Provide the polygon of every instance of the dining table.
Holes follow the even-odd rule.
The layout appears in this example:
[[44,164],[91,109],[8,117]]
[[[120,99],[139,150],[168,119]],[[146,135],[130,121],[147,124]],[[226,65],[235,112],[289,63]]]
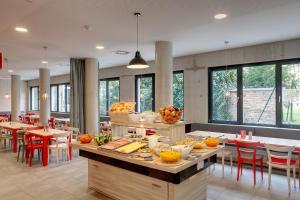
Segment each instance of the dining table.
[[[41,138],[42,138],[43,142],[42,155],[42,160],[43,166],[47,166],[48,164],[48,146],[50,142],[50,139],[54,137],[56,135],[63,134],[69,131],[64,130],[52,129],[49,128],[45,129],[40,129],[34,130],[30,130],[26,133],[37,136]],[[72,158],[72,145],[70,145],[69,149],[70,161]]]
[[18,131],[23,129],[35,127],[34,125],[24,124],[26,123],[14,122],[1,122],[0,124],[0,128],[2,128],[12,132],[13,140],[13,152],[17,153],[17,136],[18,138],[17,131]]

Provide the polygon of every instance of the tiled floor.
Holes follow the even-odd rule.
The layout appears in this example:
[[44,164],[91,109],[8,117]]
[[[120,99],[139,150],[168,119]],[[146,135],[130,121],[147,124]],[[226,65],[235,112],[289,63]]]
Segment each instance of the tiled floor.
[[[47,167],[42,167],[36,160],[31,168],[24,164],[16,163],[16,155],[10,152],[0,152],[0,200],[7,200],[72,200],[108,200],[110,199],[87,189],[87,160],[83,158],[76,158],[70,163],[51,164]],[[287,199],[300,200],[300,192],[297,179],[297,189],[293,189],[290,199],[287,194],[287,184],[286,177],[277,175],[272,175],[272,188],[270,192],[267,189],[267,174],[265,174],[265,178],[263,182],[258,178],[257,186],[253,188],[252,181],[252,171],[244,170],[243,175],[239,183],[236,182],[236,171],[234,168],[234,174],[230,175],[230,170],[226,168],[226,175],[224,180],[220,178],[221,170],[220,165],[217,165],[215,170],[209,179],[208,196],[208,200],[265,200],[269,199],[276,200],[283,200]]]

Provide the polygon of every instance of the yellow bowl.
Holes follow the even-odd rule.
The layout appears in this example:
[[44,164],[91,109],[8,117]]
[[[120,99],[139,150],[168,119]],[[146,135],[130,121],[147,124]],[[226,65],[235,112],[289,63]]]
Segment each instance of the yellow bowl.
[[206,146],[211,147],[216,147],[220,142],[221,141],[217,138],[216,138],[210,137],[212,138],[207,138],[205,141]]
[[166,152],[162,152],[159,154],[162,161],[167,162],[174,162],[178,161],[181,157],[181,153],[180,152],[172,151],[164,151]]

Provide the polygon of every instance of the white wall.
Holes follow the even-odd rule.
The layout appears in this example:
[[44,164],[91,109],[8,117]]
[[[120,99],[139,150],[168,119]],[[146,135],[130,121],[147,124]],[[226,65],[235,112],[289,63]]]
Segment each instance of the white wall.
[[[185,106],[184,111],[185,121],[192,123],[207,123],[208,119],[208,67],[223,66],[227,63],[228,65],[259,62],[295,58],[300,58],[300,39],[295,39],[293,40],[283,41],[258,45],[225,50],[178,57],[174,58],[174,70],[184,70],[184,96]],[[120,99],[124,101],[134,101],[135,88],[134,83],[135,80],[134,75],[140,74],[155,73],[154,61],[149,61],[150,68],[142,70],[137,70],[127,69],[125,65],[116,67],[103,69],[99,70],[99,79],[115,77],[120,77]],[[51,83],[58,81],[62,83],[65,82],[69,82],[69,74],[57,77],[51,77]],[[34,80],[32,81],[28,81],[28,86],[38,85],[38,81]]]
[[[10,112],[11,110],[11,80],[9,79],[0,79],[0,112]],[[27,101],[26,103],[27,88],[27,84],[25,81],[21,81],[21,103],[20,108],[21,112],[24,111],[26,111],[26,107]],[[9,98],[7,99],[5,98],[5,94],[9,94]]]

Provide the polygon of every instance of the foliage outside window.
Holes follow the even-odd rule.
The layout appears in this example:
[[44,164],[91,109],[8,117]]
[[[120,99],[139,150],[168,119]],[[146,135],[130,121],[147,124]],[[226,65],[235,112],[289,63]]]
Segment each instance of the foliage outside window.
[[32,111],[38,111],[39,109],[39,87],[37,86],[33,87],[31,87],[30,90],[30,107]]
[[224,123],[247,124],[264,125],[295,128],[300,128],[300,60],[295,60],[269,62],[236,66],[230,66],[227,70],[226,67],[209,68],[209,84],[210,88],[209,93],[209,121],[216,123]]
[[300,125],[300,63],[295,63],[297,64],[286,64],[282,65],[282,108],[281,106],[282,112],[282,123],[288,125]]
[[212,72],[212,83],[211,81],[212,87],[212,119],[218,121],[237,121],[237,114],[236,110],[237,102],[237,70],[235,69],[226,69],[222,70],[217,70]]
[[136,76],[135,87],[136,85],[135,97],[137,105],[136,106],[137,112],[152,111],[154,111],[155,107],[154,100],[155,100],[154,95],[155,97],[155,79],[154,74],[149,74],[145,75],[138,75]]
[[70,112],[70,84],[54,84],[56,85],[51,85],[50,89],[51,93],[50,98],[50,104],[51,112]]
[[100,80],[99,87],[99,104],[100,108],[99,108],[101,117],[102,116],[106,116],[109,109],[112,104],[119,101],[120,96],[119,91],[120,86],[119,83],[119,78],[111,78],[109,79],[104,79]]
[[184,75],[183,71],[175,71],[173,74],[173,104],[177,107],[182,109],[183,111],[184,107]]

